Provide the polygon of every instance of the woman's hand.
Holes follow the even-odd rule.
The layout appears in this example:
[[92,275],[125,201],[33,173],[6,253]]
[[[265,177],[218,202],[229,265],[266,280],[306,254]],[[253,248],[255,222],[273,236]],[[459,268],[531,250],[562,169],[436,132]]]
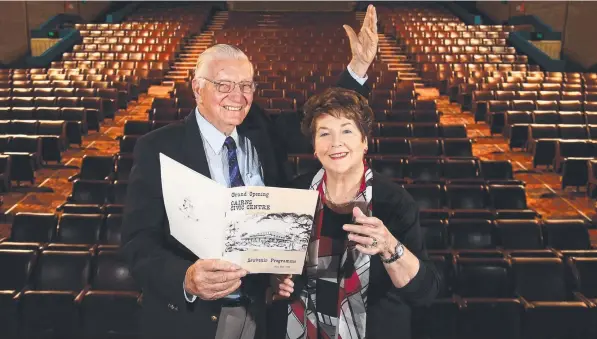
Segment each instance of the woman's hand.
[[360,225],[346,224],[342,227],[345,231],[350,232],[348,239],[356,243],[356,248],[362,253],[370,255],[374,255],[378,254],[385,259],[390,258],[393,254],[398,243],[395,237],[391,234],[382,221],[377,218],[364,215],[360,208],[355,207],[352,212],[356,220],[354,221]]
[[294,283],[292,280],[292,275],[283,275],[271,274],[270,277],[270,287],[272,295],[272,299],[273,301],[286,299],[290,297],[290,296],[294,291]]

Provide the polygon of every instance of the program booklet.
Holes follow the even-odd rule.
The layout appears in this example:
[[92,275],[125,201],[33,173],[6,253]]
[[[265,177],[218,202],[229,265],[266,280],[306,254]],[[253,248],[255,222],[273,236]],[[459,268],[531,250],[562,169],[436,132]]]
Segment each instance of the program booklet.
[[164,203],[169,222],[171,235],[201,259],[221,259],[237,264],[252,273],[301,274],[312,230],[318,195],[317,191],[257,186],[249,186],[230,188],[224,186],[161,153],[160,155],[161,179]]

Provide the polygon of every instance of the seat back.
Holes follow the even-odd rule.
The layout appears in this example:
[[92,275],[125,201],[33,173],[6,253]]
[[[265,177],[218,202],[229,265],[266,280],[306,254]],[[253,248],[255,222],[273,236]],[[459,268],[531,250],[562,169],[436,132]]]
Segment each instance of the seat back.
[[526,249],[530,250],[535,249],[544,249],[541,225],[537,220],[510,220],[500,219],[495,221],[496,229],[500,239],[501,246],[505,249],[511,249],[515,250],[520,249]]
[[95,269],[91,286],[92,290],[130,291],[138,291],[139,289],[134,280],[129,270],[128,266],[118,252],[108,251],[101,251],[98,255],[96,261]]
[[34,242],[47,243],[52,241],[56,230],[57,222],[57,218],[55,214],[51,213],[41,213],[19,212],[14,217],[11,229],[10,241],[17,242]]
[[390,178],[402,179],[407,176],[406,166],[407,168],[406,162],[401,158],[397,158],[376,156],[370,159],[371,166],[373,170]]
[[25,287],[29,280],[34,266],[36,255],[35,250],[22,250],[0,249],[0,271],[4,272],[0,281],[0,291],[19,291]]
[[443,250],[448,248],[448,235],[446,222],[444,220],[432,219],[424,219],[420,221],[421,231],[423,236],[426,249],[431,250]]
[[564,219],[562,220],[552,219],[550,220],[544,220],[543,227],[545,234],[546,246],[557,249],[565,249],[584,250],[590,248],[590,240],[587,226],[584,220],[578,219]]
[[520,296],[530,301],[564,301],[568,300],[568,292],[565,280],[565,275],[564,266],[560,258],[511,258],[515,287],[515,293]]
[[417,203],[420,209],[439,209],[443,207],[442,195],[441,186],[436,184],[405,184],[404,187]]
[[407,176],[412,179],[420,182],[429,181],[437,181],[441,179],[442,173],[442,167],[440,159],[420,159],[412,158],[408,160],[408,172]]
[[91,256],[89,252],[83,251],[51,251],[47,250],[42,252],[37,263],[33,281],[34,290],[80,291],[88,284],[90,267],[90,262]]
[[111,245],[121,245],[121,234],[122,214],[109,214],[105,220],[105,231],[103,235],[102,244]]
[[99,243],[101,233],[103,224],[103,216],[99,214],[74,214],[64,213],[59,220],[56,242],[71,244],[95,244]]
[[465,298],[512,298],[513,290],[509,272],[509,264],[507,260],[502,258],[458,258],[456,265],[456,276],[455,293]]
[[85,155],[82,160],[81,169],[79,173],[79,179],[84,180],[106,180],[106,178],[110,177],[114,170],[114,158],[111,156],[97,156]]
[[522,209],[527,209],[526,197],[525,193],[524,186],[518,185],[489,185],[489,193],[491,201],[492,206],[496,209],[513,209],[517,210]]
[[485,209],[487,206],[487,197],[484,185],[464,185],[450,184],[446,186],[446,196],[447,206],[451,209]]
[[493,225],[490,220],[480,219],[450,219],[448,228],[450,239],[450,243],[453,249],[493,249],[497,247],[497,242],[495,239],[493,229]]
[[586,297],[595,299],[597,296],[597,258],[591,257],[592,258],[580,257],[574,257],[569,259],[573,268],[573,272],[577,281],[578,291],[582,293]]
[[108,196],[109,182],[101,180],[84,180],[78,179],[73,182],[72,197],[72,202],[82,204],[98,204],[103,205],[107,200]]

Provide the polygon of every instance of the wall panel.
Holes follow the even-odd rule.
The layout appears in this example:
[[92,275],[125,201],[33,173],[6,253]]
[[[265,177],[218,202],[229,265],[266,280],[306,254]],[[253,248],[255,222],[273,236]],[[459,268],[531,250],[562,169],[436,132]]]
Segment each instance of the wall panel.
[[0,34],[0,62],[7,64],[26,53],[29,49],[28,36],[28,31],[26,9],[26,3],[24,2],[10,1],[12,2],[1,2],[2,9],[0,12],[0,32],[8,32],[11,34]]

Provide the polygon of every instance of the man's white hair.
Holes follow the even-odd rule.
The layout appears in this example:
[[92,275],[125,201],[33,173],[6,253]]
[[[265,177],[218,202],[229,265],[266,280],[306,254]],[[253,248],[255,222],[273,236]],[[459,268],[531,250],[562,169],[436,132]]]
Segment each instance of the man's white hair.
[[210,76],[210,65],[212,61],[230,59],[245,60],[251,64],[251,77],[254,73],[254,69],[252,64],[246,54],[241,50],[238,47],[226,44],[217,44],[207,49],[199,55],[196,64],[194,78],[198,82],[200,87],[203,87],[205,81],[199,81],[202,78]]

